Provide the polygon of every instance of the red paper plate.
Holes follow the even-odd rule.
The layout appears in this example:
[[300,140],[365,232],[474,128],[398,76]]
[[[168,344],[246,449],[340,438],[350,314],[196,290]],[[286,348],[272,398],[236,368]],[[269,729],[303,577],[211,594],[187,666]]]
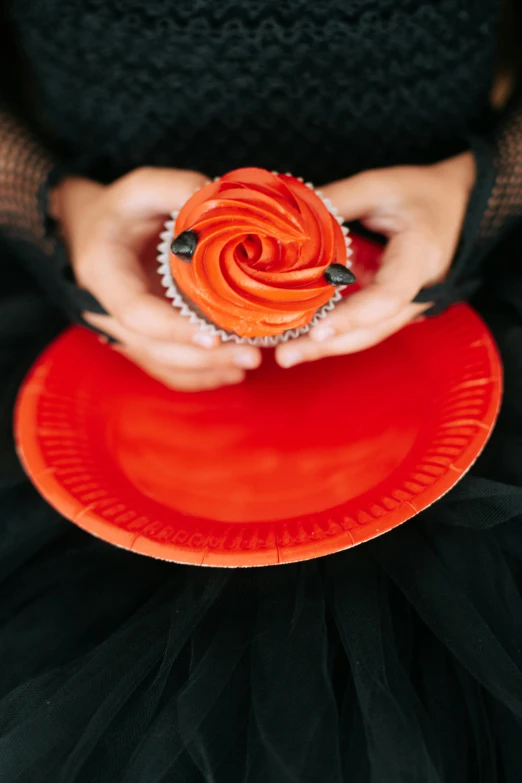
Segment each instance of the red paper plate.
[[20,394],[16,419],[17,444],[27,472],[46,499],[80,527],[114,544],[155,557],[193,564],[241,566],[283,563],[325,555],[373,538],[402,523],[446,493],[472,464],[486,442],[496,417],[501,393],[501,370],[495,347],[483,323],[467,306],[459,305],[438,319],[411,326],[372,351],[282,371],[268,354],[264,366],[240,386],[195,394],[169,392],[82,328],[70,329],[47,350],[33,369]]
[[263,366],[239,386],[191,394],[168,391],[81,327],[68,330],[42,355],[27,378],[17,403],[16,432],[19,452],[29,475],[44,497],[65,516],[90,533],[116,545],[156,558],[200,565],[245,566],[276,564],[308,559],[336,552],[378,536],[414,516],[447,492],[472,465],[485,444],[497,416],[501,395],[501,365],[492,338],[480,318],[466,305],[458,305],[439,318],[412,325],[373,350],[281,371],[267,351]]

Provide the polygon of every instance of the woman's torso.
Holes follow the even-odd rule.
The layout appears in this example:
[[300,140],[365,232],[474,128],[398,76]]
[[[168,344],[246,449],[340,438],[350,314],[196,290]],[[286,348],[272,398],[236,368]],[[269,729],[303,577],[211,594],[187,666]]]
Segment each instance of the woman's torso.
[[471,3],[460,0],[326,0],[320,4],[298,0],[121,0],[109,3],[101,0],[10,0],[10,13],[35,80],[41,115],[54,135],[58,150],[92,174],[107,180],[137,165],[150,164],[197,168],[211,175],[245,164],[292,171],[320,183],[369,167],[434,160],[457,151],[468,133],[478,128],[487,118],[488,95],[494,69],[499,0]]

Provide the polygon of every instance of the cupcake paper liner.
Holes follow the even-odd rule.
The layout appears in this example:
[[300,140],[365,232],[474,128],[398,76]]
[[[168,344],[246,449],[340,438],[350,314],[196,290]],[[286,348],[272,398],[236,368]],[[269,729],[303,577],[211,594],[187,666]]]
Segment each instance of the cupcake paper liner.
[[[241,344],[248,344],[260,347],[271,347],[306,334],[315,325],[330,312],[342,298],[342,292],[346,286],[340,286],[336,288],[330,300],[316,312],[312,319],[304,326],[297,329],[289,329],[279,334],[265,337],[242,337],[232,332],[225,331],[205,316],[183,293],[176,284],[170,266],[170,247],[175,235],[175,224],[180,210],[171,212],[170,219],[165,223],[164,230],[160,235],[161,241],[158,246],[158,271],[161,276],[162,283],[166,290],[166,296],[172,300],[172,305],[179,310],[181,315],[188,318],[190,322],[209,334],[217,336],[224,342],[232,341]],[[340,225],[345,238],[347,253],[347,269],[352,265],[350,260],[352,252],[348,228],[343,225],[343,221],[329,199],[325,198],[320,190],[316,190],[311,183],[307,182],[307,186],[314,191]],[[220,181],[218,176],[214,181]],[[303,178],[297,178],[302,182]]]

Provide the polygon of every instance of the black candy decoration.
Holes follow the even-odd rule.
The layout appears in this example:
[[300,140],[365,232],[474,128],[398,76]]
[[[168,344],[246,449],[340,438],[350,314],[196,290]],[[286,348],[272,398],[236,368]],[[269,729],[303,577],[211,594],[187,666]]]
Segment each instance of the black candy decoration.
[[192,230],[182,231],[172,242],[171,247],[172,253],[181,260],[186,262],[190,262],[197,245],[198,239],[198,234]]
[[346,267],[340,264],[331,264],[325,269],[324,276],[328,283],[334,286],[348,285],[353,284],[356,280],[355,275]]

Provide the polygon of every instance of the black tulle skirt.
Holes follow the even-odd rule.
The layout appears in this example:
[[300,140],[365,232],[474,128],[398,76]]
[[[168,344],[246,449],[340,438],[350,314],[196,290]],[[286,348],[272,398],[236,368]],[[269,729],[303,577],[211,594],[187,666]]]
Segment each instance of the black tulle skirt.
[[522,779],[522,274],[515,269],[490,284],[481,308],[498,339],[506,369],[506,396],[499,424],[481,460],[455,490],[427,511],[384,537],[341,554],[301,564],[236,571],[180,566],[155,561],[105,545],[64,520],[41,499],[24,476],[14,453],[11,436],[12,403],[19,383],[33,357],[61,326],[60,318],[28,282],[13,273],[0,292],[0,782],[11,783],[519,783]]

